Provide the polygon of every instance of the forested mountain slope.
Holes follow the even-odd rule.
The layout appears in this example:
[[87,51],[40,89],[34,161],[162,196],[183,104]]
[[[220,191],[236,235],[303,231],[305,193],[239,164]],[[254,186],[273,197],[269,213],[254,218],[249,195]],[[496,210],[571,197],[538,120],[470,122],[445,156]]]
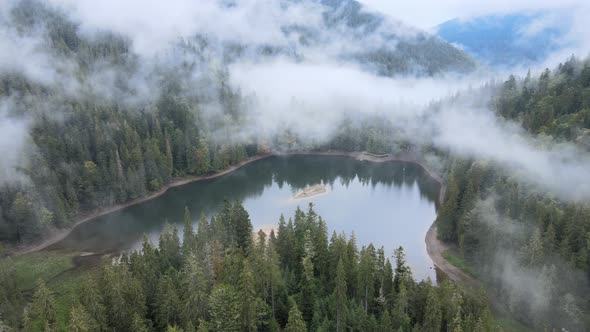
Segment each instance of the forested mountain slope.
[[[457,244],[457,255],[463,258],[490,287],[491,292],[506,305],[506,309],[525,322],[531,322],[537,330],[543,327],[564,328],[573,331],[587,330],[590,325],[588,298],[590,275],[590,207],[587,199],[565,200],[521,180],[519,174],[500,168],[488,161],[455,159],[449,175],[446,200],[439,213],[437,221],[440,239]],[[521,80],[511,77],[498,88],[491,105],[501,117],[519,122],[532,135],[538,135],[548,141],[575,143],[582,151],[590,151],[588,140],[590,132],[590,63],[572,58],[553,71],[546,70],[536,79],[529,75]]]
[[360,40],[369,38],[376,35],[380,36],[382,42],[370,45],[362,51],[350,55],[364,63],[374,66],[381,75],[394,75],[398,73],[416,73],[424,75],[431,75],[449,72],[465,73],[472,71],[477,67],[475,61],[462,51],[456,48],[439,38],[405,25],[391,18],[375,13],[368,12],[361,4],[354,0],[319,0],[330,9],[324,13],[325,24],[330,29],[337,29],[343,26],[348,27],[353,38]]
[[[63,12],[41,1],[26,0],[17,2],[5,12],[0,22],[14,48],[23,46],[23,67],[1,67],[0,90],[3,122],[15,129],[17,135],[7,131],[3,141],[20,141],[17,148],[10,148],[4,160],[0,194],[0,241],[23,243],[39,236],[49,227],[68,227],[79,214],[144,196],[163,187],[175,177],[205,174],[223,169],[272,146],[286,149],[295,147],[288,128],[278,137],[258,137],[257,133],[244,134],[240,129],[256,122],[247,111],[250,100],[229,84],[228,65],[245,58],[263,61],[285,56],[302,61],[311,54],[309,50],[336,44],[341,46],[333,56],[342,61],[351,61],[384,75],[416,73],[426,75],[449,71],[470,71],[475,63],[462,52],[434,37],[404,27],[376,14],[365,13],[355,1],[315,3],[323,14],[320,25],[283,27],[284,35],[298,36],[290,47],[265,43],[246,45],[201,34],[175,43],[164,53],[148,60],[134,51],[132,41],[125,36],[106,31],[83,33],[78,23]],[[380,132],[360,133],[361,145],[384,146],[377,137]],[[367,48],[366,40],[377,41]],[[349,149],[362,148],[358,143]],[[303,147],[319,147],[309,143]]]

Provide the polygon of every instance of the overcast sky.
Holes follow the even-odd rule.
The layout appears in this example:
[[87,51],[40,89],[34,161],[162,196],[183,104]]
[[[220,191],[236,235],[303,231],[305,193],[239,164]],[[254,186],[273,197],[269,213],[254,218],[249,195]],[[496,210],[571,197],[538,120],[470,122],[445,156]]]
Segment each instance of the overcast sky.
[[575,12],[582,8],[586,10],[590,7],[590,0],[584,0],[471,0],[413,0],[409,1],[387,0],[358,0],[361,2],[388,15],[398,18],[405,22],[423,29],[428,30],[445,21],[455,18],[467,19],[472,17],[490,14],[501,14],[526,11],[531,12],[547,9],[555,10],[557,9]]

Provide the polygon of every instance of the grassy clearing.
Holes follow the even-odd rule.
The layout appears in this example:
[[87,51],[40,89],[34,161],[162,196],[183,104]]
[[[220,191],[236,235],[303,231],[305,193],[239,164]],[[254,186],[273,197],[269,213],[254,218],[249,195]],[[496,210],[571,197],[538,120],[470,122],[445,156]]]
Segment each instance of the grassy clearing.
[[464,259],[454,253],[451,250],[447,250],[442,253],[442,256],[451,264],[460,269],[471,276],[476,277],[476,276],[472,270],[465,261]]
[[29,254],[7,258],[4,261],[15,268],[19,283],[19,287],[25,296],[29,300],[39,279],[45,280],[48,286],[54,294],[56,302],[57,325],[56,327],[58,331],[67,331],[66,326],[69,316],[69,310],[73,296],[78,290],[82,280],[89,275],[95,272],[98,267],[94,265],[90,266],[76,267],[72,259],[79,253],[49,252],[37,252]]
[[19,282],[19,288],[24,291],[28,291],[34,289],[38,280],[43,278],[47,283],[60,274],[74,267],[72,260],[75,254],[71,253],[67,254],[50,252],[38,252],[9,258],[11,261],[11,265],[15,268]]
[[512,319],[506,318],[496,318],[497,324],[501,327],[503,331],[522,332],[531,332],[532,330],[526,326]]

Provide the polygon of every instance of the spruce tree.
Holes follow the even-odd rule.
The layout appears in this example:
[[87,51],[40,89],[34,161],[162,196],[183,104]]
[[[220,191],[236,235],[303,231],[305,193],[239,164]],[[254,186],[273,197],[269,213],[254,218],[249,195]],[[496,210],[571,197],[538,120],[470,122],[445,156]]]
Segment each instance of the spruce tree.
[[182,249],[183,259],[187,259],[188,256],[195,252],[196,246],[196,237],[193,229],[191,216],[188,207],[185,206],[183,222],[184,223],[183,234],[183,238]]
[[34,332],[35,331],[51,331],[55,329],[56,318],[56,306],[53,294],[49,288],[48,288],[43,280],[39,280],[33,296],[33,300],[30,308],[26,315],[24,327],[26,331]]
[[423,331],[428,332],[439,332],[441,328],[442,317],[442,313],[438,297],[434,288],[430,288],[427,299],[424,317],[423,327]]
[[249,261],[245,259],[240,277],[239,287],[240,289],[240,310],[241,330],[250,332],[256,330],[257,323],[257,307],[256,309],[257,302],[254,284],[254,278]]
[[238,292],[231,286],[222,284],[215,287],[211,293],[209,300],[210,328],[214,331],[220,331],[235,332],[240,331],[240,301]]
[[336,328],[337,332],[345,330],[346,322],[346,313],[347,293],[346,276],[342,259],[340,259],[338,263],[336,275],[334,294],[335,303],[336,307]]
[[92,317],[88,313],[83,306],[78,304],[73,306],[70,311],[70,314],[68,324],[68,331],[73,332],[84,332],[97,331],[98,327]]
[[298,308],[296,304],[294,304],[291,308],[289,312],[289,316],[287,326],[286,324],[285,332],[307,332],[307,329],[305,321],[304,321],[301,313]]

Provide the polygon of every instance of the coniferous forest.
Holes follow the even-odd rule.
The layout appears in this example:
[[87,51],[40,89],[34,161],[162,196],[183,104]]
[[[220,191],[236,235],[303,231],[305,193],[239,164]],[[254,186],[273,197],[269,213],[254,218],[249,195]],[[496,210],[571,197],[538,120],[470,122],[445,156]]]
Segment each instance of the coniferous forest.
[[[35,287],[30,306],[21,319],[18,308],[2,308],[7,322],[21,322],[25,331],[67,330],[72,331],[152,331],[308,331],[499,331],[483,293],[466,292],[448,280],[435,288],[430,280],[416,282],[406,262],[403,248],[399,247],[391,259],[384,254],[383,248],[376,248],[371,244],[358,248],[354,235],[336,234],[328,235],[326,223],[309,204],[307,211],[299,210],[287,221],[281,215],[276,233],[252,235],[252,225],[241,203],[226,201],[221,211],[210,219],[202,214],[195,232],[189,210],[185,210],[185,222],[181,240],[177,229],[170,227],[154,245],[145,239],[141,250],[107,260],[84,279],[72,295],[67,322],[58,321],[53,291],[41,280]],[[10,265],[3,262],[1,295],[18,307],[25,300],[14,285],[18,282]]]
[[[508,309],[526,321],[536,321],[539,326],[552,321],[558,321],[573,330],[583,330],[589,323],[587,295],[590,279],[590,207],[586,200],[564,200],[538,187],[524,182],[515,174],[501,170],[493,164],[481,160],[454,158],[450,165],[446,200],[439,212],[437,222],[440,239],[457,244],[457,253],[476,269],[478,276],[488,282],[496,296],[508,304]],[[502,117],[522,123],[523,128],[532,134],[544,137],[549,141],[574,143],[583,151],[589,151],[590,105],[590,66],[587,60],[581,61],[571,58],[553,71],[546,70],[538,78],[526,77],[517,79],[513,76],[498,87],[493,101],[496,112]],[[498,271],[507,271],[521,276],[540,275],[547,290],[543,296],[549,297],[549,304],[536,308],[525,300],[534,291],[512,283]],[[505,231],[513,228],[520,231]]]
[[[443,332],[524,331],[590,331],[590,186],[587,182],[590,159],[590,59],[573,55],[554,67],[511,76],[430,98],[430,85],[448,85],[458,75],[480,74],[487,70],[459,48],[440,39],[363,8],[354,0],[280,0],[275,14],[283,20],[278,29],[280,36],[234,39],[203,30],[175,38],[158,54],[138,50],[135,36],[108,29],[90,29],[57,1],[19,0],[0,7],[0,46],[7,55],[0,57],[0,331],[439,331]],[[104,211],[159,195],[178,182],[218,174],[257,157],[290,152],[364,153],[374,159],[399,157],[418,163],[444,190],[433,226],[444,247],[444,260],[467,277],[457,277],[440,268],[437,280],[416,280],[401,246],[391,253],[370,243],[358,243],[354,235],[332,230],[311,204],[289,216],[273,216],[273,230],[256,232],[243,202],[224,200],[220,210],[193,220],[200,211],[185,210],[182,230],[170,223],[154,242],[146,235],[139,250],[102,252],[59,251],[44,243],[69,232],[78,222]],[[279,71],[293,87],[270,75],[261,75],[273,87],[267,95],[236,79],[240,74],[256,82],[249,68],[263,65]],[[456,115],[472,116],[471,108],[485,109],[485,124],[460,122]],[[215,5],[233,15],[243,9],[241,1],[220,1]],[[359,71],[315,85],[333,69]],[[5,60],[22,54],[22,62],[39,62],[33,69]],[[350,176],[375,186],[372,175],[350,172]],[[486,127],[500,128],[496,137],[483,137]],[[297,95],[298,85],[309,85],[309,96]],[[311,70],[320,72],[301,82],[295,79]],[[411,101],[406,103],[389,98],[397,93]],[[483,148],[463,142],[487,140]],[[308,18],[300,11],[320,11]]]

